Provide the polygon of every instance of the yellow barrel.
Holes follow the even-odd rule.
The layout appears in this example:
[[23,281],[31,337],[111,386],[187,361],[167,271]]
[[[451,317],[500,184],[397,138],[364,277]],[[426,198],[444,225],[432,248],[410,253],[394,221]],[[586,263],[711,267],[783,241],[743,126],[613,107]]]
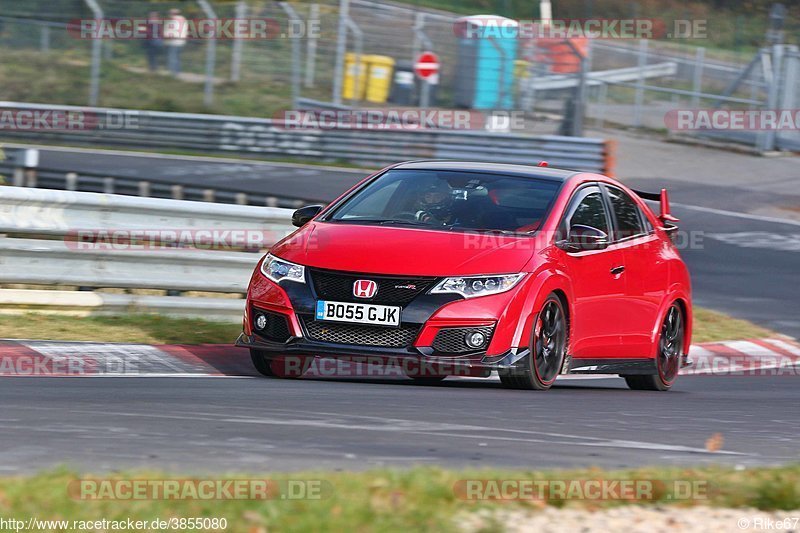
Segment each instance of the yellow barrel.
[[524,79],[528,77],[529,71],[530,62],[523,60],[514,60],[514,73],[515,79]]
[[391,57],[379,55],[364,56],[365,60],[368,64],[368,80],[366,90],[366,100],[375,103],[385,103],[389,95],[392,82],[393,71],[395,60]]
[[[355,99],[362,100],[367,86],[367,75],[368,65],[366,59],[368,56],[361,54],[358,66],[356,64],[356,53],[347,53],[345,56],[345,70],[342,91],[342,98],[349,100]],[[356,82],[356,78],[358,78],[358,90],[354,90]]]

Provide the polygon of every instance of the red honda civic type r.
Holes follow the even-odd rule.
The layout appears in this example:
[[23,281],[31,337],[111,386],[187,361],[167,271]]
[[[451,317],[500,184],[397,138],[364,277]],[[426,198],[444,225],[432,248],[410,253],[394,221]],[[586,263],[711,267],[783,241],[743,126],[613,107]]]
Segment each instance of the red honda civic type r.
[[[615,180],[599,174],[534,166],[450,161],[423,161],[395,164],[368,177],[325,208],[311,205],[295,211],[292,221],[299,229],[275,245],[257,266],[250,282],[239,346],[249,348],[256,370],[267,376],[300,377],[316,356],[327,358],[377,357],[384,361],[411,363],[438,371],[408,376],[432,382],[459,373],[486,377],[495,369],[505,387],[547,390],[560,374],[619,374],[633,390],[668,390],[687,361],[692,321],[690,276],[670,236],[675,229],[665,190],[659,195],[634,192]],[[655,215],[641,198],[661,201],[661,215]]]

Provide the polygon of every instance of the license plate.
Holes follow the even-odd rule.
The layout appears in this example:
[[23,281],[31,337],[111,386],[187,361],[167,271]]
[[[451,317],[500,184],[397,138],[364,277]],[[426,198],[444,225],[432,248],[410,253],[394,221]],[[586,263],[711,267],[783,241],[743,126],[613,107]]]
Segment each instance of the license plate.
[[395,306],[389,306],[355,303],[349,303],[325,301],[317,301],[315,318],[318,320],[344,322],[352,322],[366,324],[392,326],[400,326],[400,319],[401,307]]

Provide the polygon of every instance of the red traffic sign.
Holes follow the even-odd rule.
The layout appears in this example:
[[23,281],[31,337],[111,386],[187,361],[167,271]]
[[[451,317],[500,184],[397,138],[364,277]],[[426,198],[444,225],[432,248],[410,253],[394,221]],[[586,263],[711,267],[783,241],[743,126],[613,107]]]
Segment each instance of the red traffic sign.
[[414,66],[414,71],[421,79],[426,79],[439,73],[440,66],[438,56],[432,52],[425,51],[418,56]]

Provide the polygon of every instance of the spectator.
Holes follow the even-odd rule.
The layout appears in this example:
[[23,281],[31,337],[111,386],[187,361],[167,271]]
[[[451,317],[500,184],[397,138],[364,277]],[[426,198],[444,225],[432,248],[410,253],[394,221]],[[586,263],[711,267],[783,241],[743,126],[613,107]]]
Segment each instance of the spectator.
[[161,37],[161,29],[162,23],[157,12],[153,11],[149,13],[144,30],[145,35],[144,46],[150,72],[156,72],[158,69],[159,58],[163,45]]
[[181,70],[180,54],[187,41],[188,29],[186,18],[181,15],[179,9],[174,8],[169,10],[169,16],[164,25],[163,34],[163,40],[167,53],[167,65],[171,73],[177,76]]

